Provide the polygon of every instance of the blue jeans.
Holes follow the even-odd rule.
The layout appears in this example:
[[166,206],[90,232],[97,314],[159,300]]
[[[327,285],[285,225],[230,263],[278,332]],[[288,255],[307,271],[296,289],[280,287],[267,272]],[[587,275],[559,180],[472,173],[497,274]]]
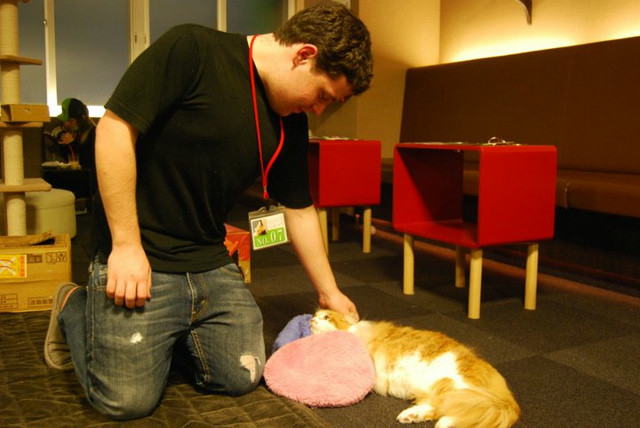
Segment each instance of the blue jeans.
[[195,384],[208,391],[239,396],[256,388],[262,376],[265,358],[261,312],[247,287],[237,266],[232,264],[208,272],[179,274],[152,273],[152,298],[141,308],[131,309],[116,306],[106,295],[106,265],[93,262],[88,286],[73,292],[57,319],[69,345],[76,373],[90,403],[100,412],[118,420],[134,419],[150,414],[158,404],[166,384],[175,345],[181,346],[194,375]]

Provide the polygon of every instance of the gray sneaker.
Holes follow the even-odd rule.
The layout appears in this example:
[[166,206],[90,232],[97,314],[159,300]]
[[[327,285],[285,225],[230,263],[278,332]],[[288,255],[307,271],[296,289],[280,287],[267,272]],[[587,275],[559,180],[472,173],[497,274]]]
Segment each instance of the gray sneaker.
[[44,345],[44,359],[48,366],[55,369],[64,371],[73,370],[73,365],[69,348],[63,336],[58,323],[58,316],[68,297],[75,289],[79,288],[76,284],[70,283],[65,283],[59,287],[54,298],[53,305],[51,311],[50,320]]

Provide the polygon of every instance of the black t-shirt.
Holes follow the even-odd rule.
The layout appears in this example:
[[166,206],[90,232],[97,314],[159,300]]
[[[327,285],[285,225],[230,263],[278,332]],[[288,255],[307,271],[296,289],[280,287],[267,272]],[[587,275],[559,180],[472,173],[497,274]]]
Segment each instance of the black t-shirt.
[[[230,261],[223,243],[225,235],[224,223],[228,212],[241,195],[261,175],[250,85],[248,46],[245,36],[220,32],[192,24],[172,28],[140,55],[128,69],[105,107],[135,127],[139,132],[136,148],[137,164],[137,205],[143,245],[153,270],[167,272],[198,272],[217,268]],[[284,118],[285,143],[268,176],[270,197],[289,207],[302,208],[312,204],[309,193],[307,163],[308,129],[306,115],[296,114]],[[280,137],[279,117],[268,105],[264,88],[256,71],[256,84],[264,165],[268,163],[275,151]],[[102,208],[99,204],[96,217],[98,239],[97,248],[104,259],[110,252],[110,237]]]

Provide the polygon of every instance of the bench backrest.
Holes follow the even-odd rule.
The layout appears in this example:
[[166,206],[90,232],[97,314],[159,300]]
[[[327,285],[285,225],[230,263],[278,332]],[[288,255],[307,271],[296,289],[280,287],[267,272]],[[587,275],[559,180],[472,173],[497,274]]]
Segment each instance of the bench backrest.
[[452,141],[483,142],[494,136],[519,143],[555,145],[558,149],[558,164],[560,168],[607,172],[640,174],[640,37],[623,39],[498,57],[416,68],[407,70],[400,141],[405,142],[428,141]]

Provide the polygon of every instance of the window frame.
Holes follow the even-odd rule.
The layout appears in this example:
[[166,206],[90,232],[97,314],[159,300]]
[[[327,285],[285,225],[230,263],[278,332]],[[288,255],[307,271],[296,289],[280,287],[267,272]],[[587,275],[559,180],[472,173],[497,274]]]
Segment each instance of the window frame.
[[[58,97],[58,91],[56,65],[56,57],[54,0],[44,0],[45,56],[46,103],[49,107],[51,117],[60,114],[61,109]],[[129,65],[143,51],[150,45],[150,0],[129,0]],[[216,19],[215,28],[221,31],[227,31],[227,0],[216,0]],[[291,17],[298,9],[299,0],[281,0],[286,3],[287,18]],[[95,117],[101,117],[104,113],[104,106],[88,105],[90,116]]]

